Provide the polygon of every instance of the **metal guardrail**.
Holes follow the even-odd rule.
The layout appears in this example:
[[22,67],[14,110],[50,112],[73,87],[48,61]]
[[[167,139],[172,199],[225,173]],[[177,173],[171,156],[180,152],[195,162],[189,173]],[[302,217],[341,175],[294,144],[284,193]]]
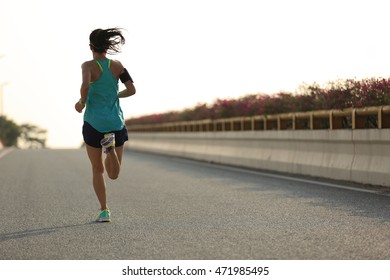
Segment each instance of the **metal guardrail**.
[[250,131],[273,130],[300,130],[304,129],[308,130],[325,129],[375,129],[390,128],[390,106],[381,106],[377,107],[355,108],[350,108],[342,110],[329,110],[291,113],[270,115],[264,115],[248,117],[241,117],[218,119],[213,120],[211,119],[192,121],[163,123],[159,124],[128,125],[128,131],[133,132],[205,132],[228,131]]

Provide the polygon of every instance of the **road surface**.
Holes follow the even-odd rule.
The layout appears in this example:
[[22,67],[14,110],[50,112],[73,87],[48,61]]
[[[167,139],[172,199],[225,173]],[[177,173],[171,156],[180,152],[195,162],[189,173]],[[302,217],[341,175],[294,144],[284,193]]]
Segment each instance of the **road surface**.
[[127,151],[124,155],[122,173],[117,181],[108,180],[108,200],[112,213],[112,223],[100,224],[93,222],[99,206],[91,185],[91,169],[85,150],[15,150],[0,157],[0,257],[5,260],[22,259],[124,259],[128,260],[143,259],[165,260],[170,259],[221,259],[276,259],[280,260],[301,259],[390,259],[390,195],[358,191],[342,184],[326,183],[311,180],[245,170],[176,158]]

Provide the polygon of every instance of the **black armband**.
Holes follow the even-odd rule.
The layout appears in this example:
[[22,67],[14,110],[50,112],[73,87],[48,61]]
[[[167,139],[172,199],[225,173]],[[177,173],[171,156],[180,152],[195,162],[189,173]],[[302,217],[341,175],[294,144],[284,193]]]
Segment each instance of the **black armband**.
[[119,76],[119,80],[120,79],[122,83],[126,83],[127,81],[131,81],[133,84],[133,81],[131,77],[126,68],[124,68],[124,72]]

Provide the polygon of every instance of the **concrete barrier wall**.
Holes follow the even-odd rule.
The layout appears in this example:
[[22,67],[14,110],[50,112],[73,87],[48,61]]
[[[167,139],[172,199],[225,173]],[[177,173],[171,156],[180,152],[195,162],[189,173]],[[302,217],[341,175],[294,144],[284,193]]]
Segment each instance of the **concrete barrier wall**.
[[145,151],[230,165],[312,176],[342,180],[375,185],[390,186],[390,129],[373,129],[371,130],[325,130],[265,131],[227,132],[145,133],[129,133],[128,149]]

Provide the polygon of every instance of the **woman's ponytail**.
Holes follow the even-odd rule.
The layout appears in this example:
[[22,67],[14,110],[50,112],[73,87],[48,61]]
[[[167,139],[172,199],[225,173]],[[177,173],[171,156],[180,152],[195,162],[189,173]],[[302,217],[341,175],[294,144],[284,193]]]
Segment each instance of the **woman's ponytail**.
[[115,54],[121,52],[121,45],[125,44],[125,39],[121,32],[121,29],[117,28],[110,28],[108,29],[97,29],[93,31],[90,35],[90,45],[95,52],[102,53],[106,52],[110,54]]

